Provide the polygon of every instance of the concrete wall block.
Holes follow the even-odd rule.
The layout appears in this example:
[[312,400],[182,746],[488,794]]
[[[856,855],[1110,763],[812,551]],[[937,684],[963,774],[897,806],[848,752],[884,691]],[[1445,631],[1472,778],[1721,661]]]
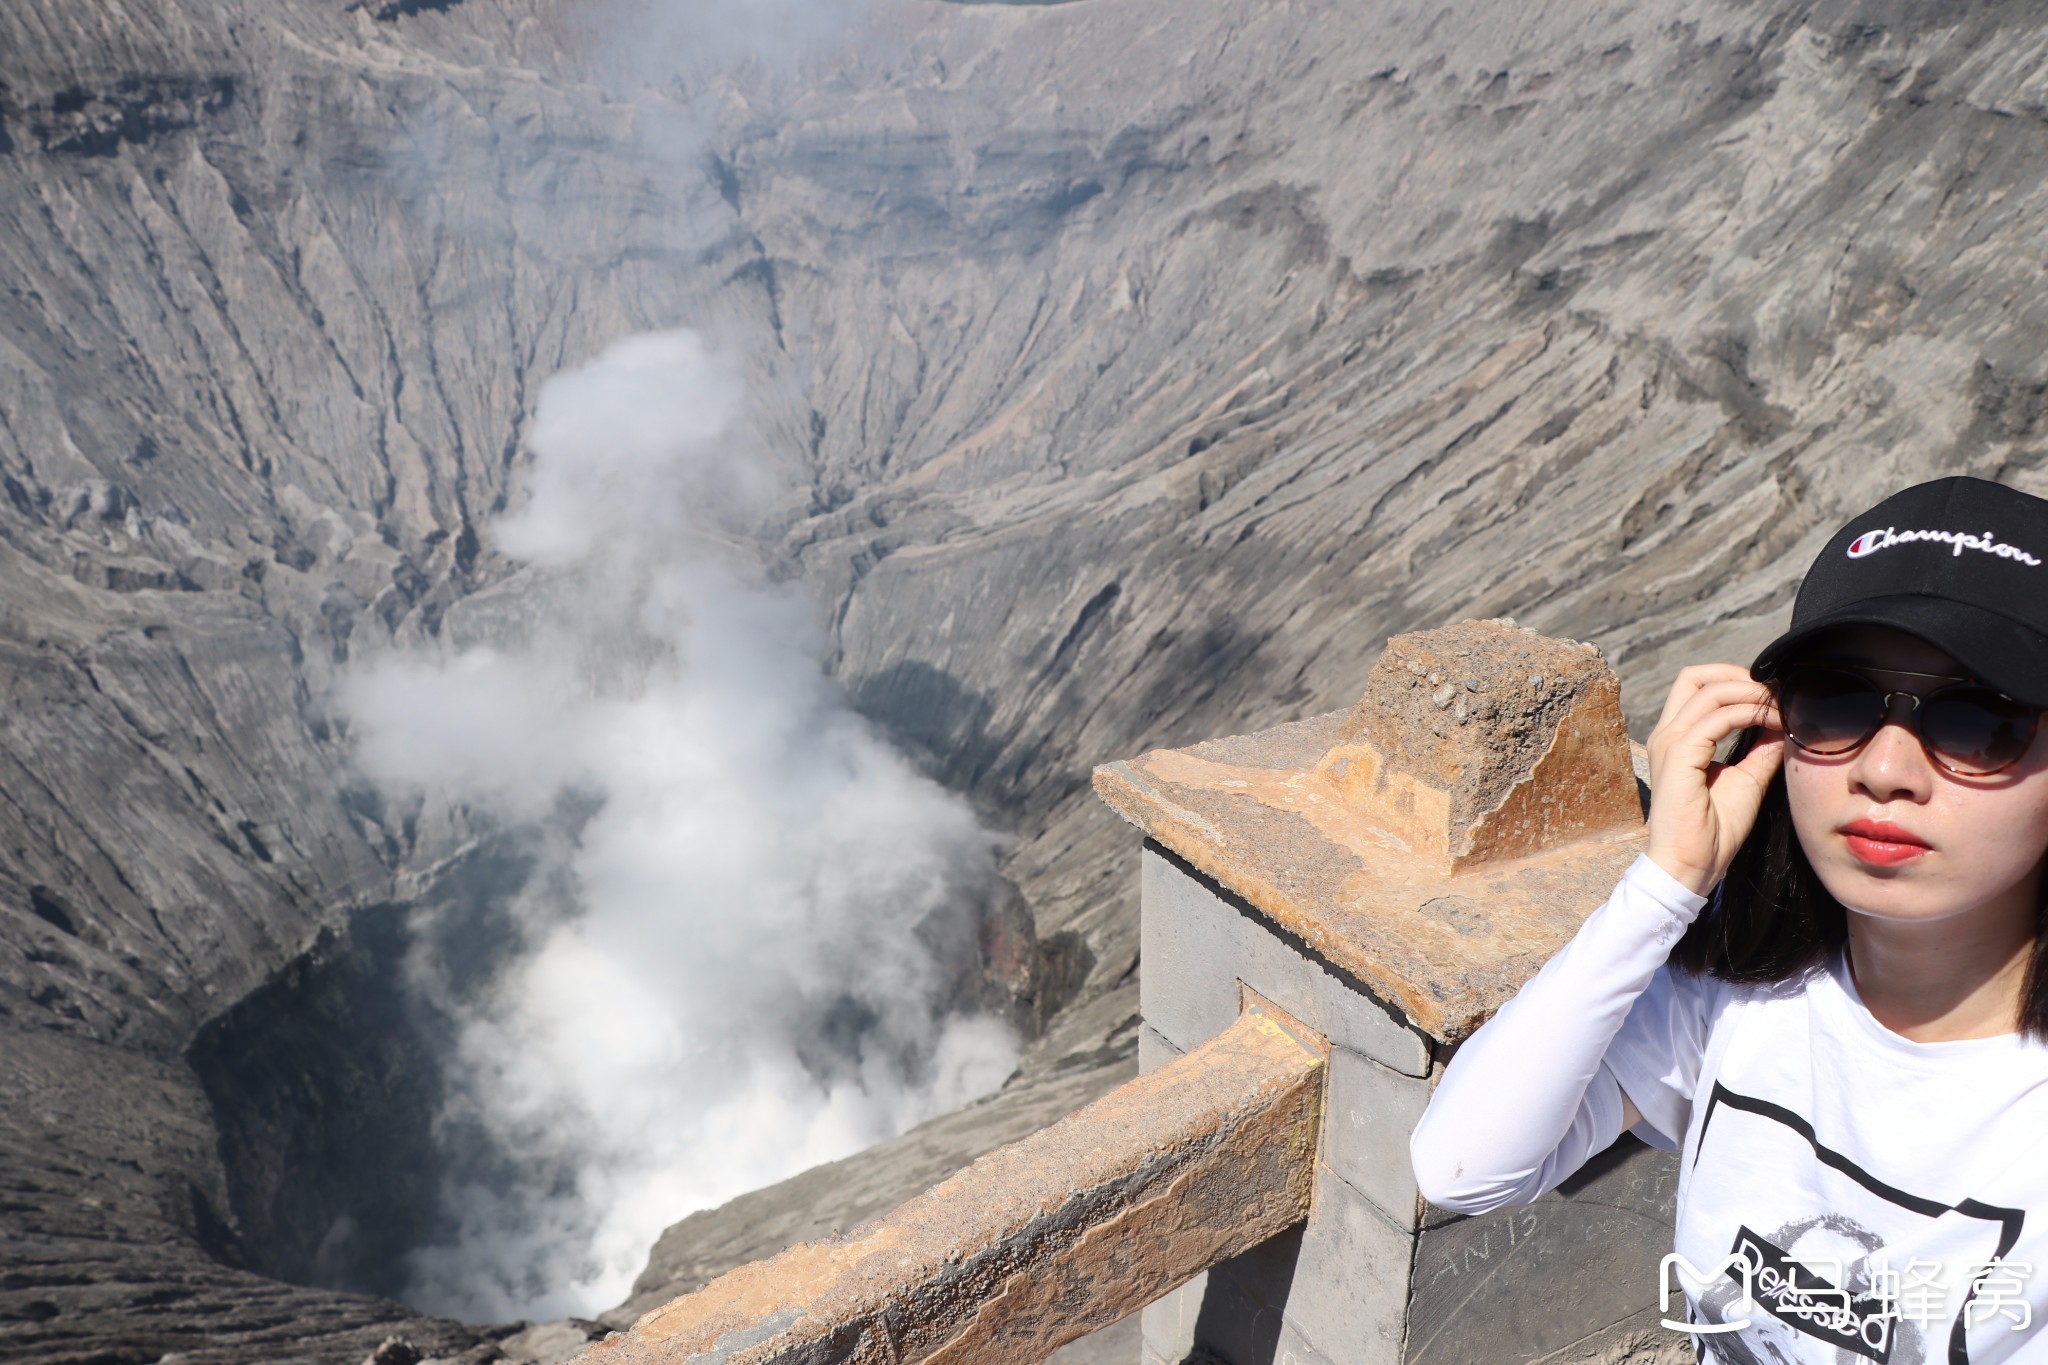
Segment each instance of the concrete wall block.
[[1228,1365],[1270,1365],[1277,1357],[1282,1325],[1304,1232],[1297,1226],[1211,1268],[1208,1272],[1145,1310],[1142,1332],[1148,1348],[1178,1365],[1184,1360],[1213,1361]]
[[1220,1264],[1145,1310],[1142,1334],[1148,1348],[1178,1365],[1184,1360],[1218,1361],[1225,1365],[1270,1365],[1275,1359],[1304,1230],[1298,1226]]
[[1250,1288],[1239,1278],[1226,1274],[1221,1266],[1211,1269],[1196,1325],[1195,1346],[1227,1365],[1268,1365],[1275,1357],[1283,1321],[1283,1305]]
[[1356,980],[1333,970],[1304,943],[1302,949],[1311,954],[1309,961],[1312,1002],[1303,1022],[1310,1022],[1333,1043],[1369,1057],[1408,1076],[1424,1077],[1431,1069],[1428,1038]]
[[1419,1198],[1408,1145],[1411,1135],[1429,1101],[1431,1090],[1428,1080],[1402,1074],[1347,1049],[1333,1047],[1327,1082],[1321,1156],[1329,1168],[1371,1199],[1396,1226],[1413,1231],[1417,1225]]
[[1142,857],[1141,1008],[1146,1021],[1180,1049],[1192,1049],[1229,1026],[1239,1010],[1239,980],[1333,1042],[1410,1076],[1427,1076],[1430,1058],[1425,1037],[1349,975],[1337,971],[1310,946],[1156,844],[1148,841]]
[[1273,1360],[1273,1365],[1339,1365],[1338,1361],[1314,1348],[1290,1325],[1284,1323]]
[[1625,1136],[1535,1203],[1453,1220],[1420,1233],[1413,1265],[1407,1355],[1408,1365],[1470,1365],[1475,1361],[1531,1359],[1563,1350],[1630,1319],[1656,1303],[1658,1264],[1671,1247],[1678,1159]]
[[1285,1311],[1285,1321],[1305,1347],[1347,1365],[1397,1365],[1401,1363],[1410,1271],[1414,1247],[1413,1235],[1394,1224],[1362,1193],[1326,1167],[1319,1164],[1312,1206]]
[[1451,1210],[1447,1210],[1423,1200],[1421,1206],[1421,1226],[1425,1229],[1437,1227],[1455,1221],[1464,1216]]
[[1207,1287],[1208,1276],[1204,1272],[1145,1308],[1141,1318],[1141,1335],[1147,1351],[1175,1365],[1179,1365],[1194,1349],[1196,1326]]
[[[1213,889],[1213,885],[1188,872],[1148,844],[1141,861],[1141,1009],[1146,1023],[1179,1049],[1190,1050],[1222,1032],[1235,1020],[1240,1008],[1239,980],[1256,958],[1277,958],[1281,945]],[[1278,961],[1258,972],[1265,977],[1290,969]],[[1293,1013],[1296,1006],[1270,992],[1268,998]]]
[[1660,1323],[1664,1315],[1654,1304],[1575,1343],[1530,1361],[1528,1365],[1697,1365],[1698,1358],[1690,1345],[1689,1334],[1665,1328]]
[[1185,1053],[1177,1047],[1148,1025],[1142,1025],[1139,1037],[1139,1058],[1141,1075],[1148,1072]]

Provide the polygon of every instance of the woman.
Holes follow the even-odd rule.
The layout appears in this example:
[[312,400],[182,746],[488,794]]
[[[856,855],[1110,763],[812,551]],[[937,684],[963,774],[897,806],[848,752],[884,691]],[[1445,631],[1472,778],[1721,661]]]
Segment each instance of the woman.
[[1569,943],[1455,1053],[1410,1144],[1420,1191],[1438,1206],[1472,1214],[1536,1199],[1628,1129],[1680,1158],[1673,1261],[1656,1273],[1675,1295],[1664,1315],[1712,1363],[2048,1361],[2048,936],[2043,866],[2048,844],[2048,594],[2048,502],[1976,479],[1944,479],[1900,492],[1840,530],[1803,580],[1790,628],[1747,669],[1717,664],[1682,670],[1648,741],[1651,795],[1647,849]]

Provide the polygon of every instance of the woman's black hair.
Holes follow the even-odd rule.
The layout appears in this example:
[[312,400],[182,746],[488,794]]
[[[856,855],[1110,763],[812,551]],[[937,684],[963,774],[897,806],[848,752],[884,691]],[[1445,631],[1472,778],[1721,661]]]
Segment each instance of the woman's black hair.
[[[1847,937],[1847,911],[1826,889],[1806,856],[1794,830],[1782,765],[1765,792],[1755,826],[1736,854],[1715,897],[1690,926],[1670,954],[1669,963],[1688,972],[1740,983],[1778,983],[1823,965]],[[2044,877],[2035,917],[2035,945],[2021,985],[2020,1032],[2048,1043],[2048,877]],[[1762,737],[1762,729],[1744,730],[1728,758],[1738,763]]]

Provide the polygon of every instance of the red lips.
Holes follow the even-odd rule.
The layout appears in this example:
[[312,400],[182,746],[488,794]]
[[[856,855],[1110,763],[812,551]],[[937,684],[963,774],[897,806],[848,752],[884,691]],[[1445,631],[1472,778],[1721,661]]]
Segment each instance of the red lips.
[[1841,828],[1851,852],[1858,860],[1873,866],[1886,867],[1898,866],[1918,858],[1931,851],[1931,844],[1899,826],[1884,822],[1865,819],[1852,822]]

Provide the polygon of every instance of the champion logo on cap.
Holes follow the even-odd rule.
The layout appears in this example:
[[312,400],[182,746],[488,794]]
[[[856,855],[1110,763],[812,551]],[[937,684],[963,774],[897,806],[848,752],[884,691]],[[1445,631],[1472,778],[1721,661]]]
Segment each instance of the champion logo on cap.
[[1900,544],[1921,541],[1944,543],[1952,546],[1952,554],[1959,557],[1964,549],[1974,549],[2036,567],[2042,560],[2008,543],[1999,542],[1991,532],[1977,534],[1951,531],[1919,530],[1899,531],[1889,527],[1864,532],[1851,541],[1846,552],[1850,559],[1859,559]]

